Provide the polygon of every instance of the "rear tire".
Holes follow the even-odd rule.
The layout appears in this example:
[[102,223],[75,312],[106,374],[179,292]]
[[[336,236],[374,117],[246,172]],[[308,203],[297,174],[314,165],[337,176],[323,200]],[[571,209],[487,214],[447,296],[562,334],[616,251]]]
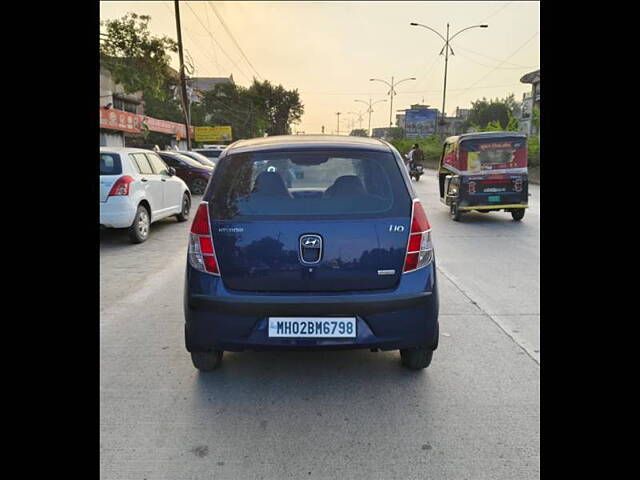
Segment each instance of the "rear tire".
[[146,241],[149,235],[150,225],[150,218],[148,210],[143,205],[139,205],[136,212],[133,223],[128,229],[128,234],[132,243],[137,244]]
[[525,213],[525,209],[523,208],[519,208],[517,209],[511,210],[511,214],[514,221],[519,221],[524,217]]
[[182,205],[181,209],[182,207],[181,213],[177,214],[176,218],[178,222],[182,222],[187,221],[189,217],[191,201],[189,195],[186,193],[183,194]]
[[223,354],[223,350],[214,350],[209,352],[191,352],[191,356],[192,362],[195,368],[199,370],[204,372],[208,372],[214,370],[219,367],[222,361]]
[[427,347],[415,347],[417,348],[405,349],[401,349],[400,352],[402,365],[411,370],[420,370],[428,367],[432,360],[433,350]]

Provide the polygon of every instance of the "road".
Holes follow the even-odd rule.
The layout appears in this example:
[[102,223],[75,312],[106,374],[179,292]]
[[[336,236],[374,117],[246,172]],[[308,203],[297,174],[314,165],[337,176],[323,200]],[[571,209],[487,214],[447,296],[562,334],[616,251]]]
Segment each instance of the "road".
[[538,479],[540,471],[539,416],[539,188],[531,186],[531,207],[520,224],[504,213],[470,213],[458,224],[449,219],[447,209],[438,200],[433,172],[415,184],[432,226],[439,272],[441,339],[430,368],[417,373],[400,368],[398,352],[300,352],[226,353],[221,370],[201,375],[193,368],[184,346],[182,300],[187,234],[190,224],[166,220],[153,225],[150,239],[142,245],[130,245],[122,232],[104,232],[101,239],[100,374],[100,468],[102,479],[142,480],[233,479],[492,479]]

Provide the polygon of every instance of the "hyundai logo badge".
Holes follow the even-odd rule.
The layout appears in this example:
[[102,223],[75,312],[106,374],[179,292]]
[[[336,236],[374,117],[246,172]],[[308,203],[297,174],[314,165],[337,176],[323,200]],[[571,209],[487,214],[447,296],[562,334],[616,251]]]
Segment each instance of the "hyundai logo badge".
[[300,259],[303,264],[315,264],[321,261],[322,253],[322,249],[323,245],[321,236],[316,234],[305,234],[300,237],[300,244],[299,251]]

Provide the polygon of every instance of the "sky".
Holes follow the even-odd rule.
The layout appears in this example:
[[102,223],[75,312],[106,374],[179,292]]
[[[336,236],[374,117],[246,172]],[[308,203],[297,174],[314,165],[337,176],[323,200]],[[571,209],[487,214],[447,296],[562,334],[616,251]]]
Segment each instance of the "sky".
[[[527,1],[497,2],[365,1],[346,2],[332,1],[179,1],[184,49],[195,65],[193,76],[222,77],[232,75],[237,84],[248,87],[255,76],[299,91],[305,112],[299,125],[293,125],[292,132],[320,133],[323,125],[326,133],[335,133],[340,112],[340,132],[368,126],[367,105],[354,100],[388,100],[374,105],[370,123],[373,128],[388,126],[390,110],[388,86],[368,79],[376,78],[388,81],[416,77],[397,86],[393,106],[393,123],[397,112],[418,103],[442,109],[445,56],[439,54],[445,42],[431,30],[408,25],[412,22],[427,25],[446,37],[447,21],[450,25],[450,36],[469,26],[487,23],[489,28],[473,28],[463,32],[450,43],[455,54],[449,56],[447,77],[446,114],[454,116],[456,107],[471,108],[471,102],[483,98],[501,98],[513,92],[518,101],[532,87],[519,81],[523,75],[540,67],[539,40],[539,2]],[[177,38],[173,1],[118,2],[100,1],[100,20],[120,18],[128,12],[151,16],[149,25],[152,35]],[[171,66],[178,68],[178,57],[175,53]]]

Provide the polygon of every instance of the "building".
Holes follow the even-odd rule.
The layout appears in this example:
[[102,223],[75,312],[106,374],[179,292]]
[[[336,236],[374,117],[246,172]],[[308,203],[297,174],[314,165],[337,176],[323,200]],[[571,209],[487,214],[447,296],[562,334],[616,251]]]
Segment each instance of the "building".
[[469,118],[471,111],[471,109],[462,109],[458,107],[456,107],[456,116],[455,118],[461,119],[465,121]]
[[[101,65],[100,70],[100,95],[99,104],[100,146],[127,146],[142,147],[147,145],[147,132],[156,132],[162,140],[160,146],[186,149],[186,129],[184,124],[153,118],[145,115],[143,92],[137,92],[126,94],[122,85],[116,83],[113,79],[110,71]],[[193,138],[193,127],[189,127],[192,138]]]
[[[107,112],[107,117],[114,118],[118,113],[117,111],[125,112],[136,115],[144,115],[144,102],[142,92],[126,93],[122,85],[116,83],[113,78],[111,72],[102,66],[100,66],[100,73],[99,84],[100,94],[99,105],[101,109],[112,110],[112,112]],[[125,122],[128,126],[127,120],[131,119],[132,128],[127,131],[127,129],[117,130],[109,128],[102,128],[103,124],[101,120],[100,137],[100,145],[109,146],[125,146],[125,137],[133,132],[133,117],[129,115],[124,115]]]
[[193,77],[187,80],[188,83],[193,92],[192,101],[197,102],[201,101],[205,92],[213,90],[216,85],[225,84],[235,84],[232,73],[229,77]]
[[526,93],[523,97],[522,121],[526,125],[522,128],[528,129],[523,133],[532,134],[539,134],[540,130],[536,130],[533,124],[533,113],[534,109],[540,110],[540,69],[531,72],[526,74],[520,79],[521,83],[531,84],[532,88],[530,96],[526,97]]

